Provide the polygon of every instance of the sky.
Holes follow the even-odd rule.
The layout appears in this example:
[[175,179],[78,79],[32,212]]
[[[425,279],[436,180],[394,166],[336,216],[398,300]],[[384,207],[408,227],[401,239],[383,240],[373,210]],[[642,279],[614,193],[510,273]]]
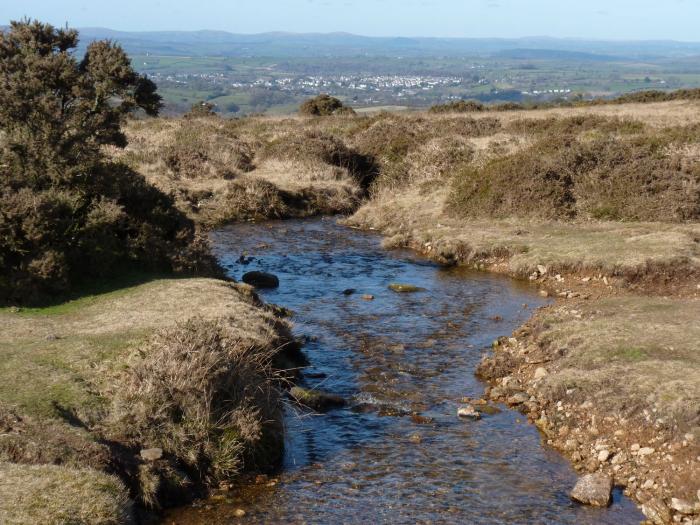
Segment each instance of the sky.
[[127,31],[212,29],[240,33],[255,33],[271,31],[310,32],[332,32],[341,31],[371,36],[499,37],[543,36],[625,40],[667,39],[700,42],[700,0],[198,0],[0,0],[0,25],[26,16],[59,25],[67,23],[72,27],[103,27]]

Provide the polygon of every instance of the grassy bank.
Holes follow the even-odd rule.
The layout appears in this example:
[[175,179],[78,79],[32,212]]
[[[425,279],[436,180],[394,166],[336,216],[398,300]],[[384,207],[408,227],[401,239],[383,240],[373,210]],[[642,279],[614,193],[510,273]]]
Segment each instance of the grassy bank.
[[[149,508],[183,502],[220,480],[229,479],[248,469],[267,468],[280,458],[282,443],[279,382],[271,363],[290,340],[287,325],[259,301],[250,287],[216,280],[194,279],[159,279],[43,308],[27,309],[7,308],[0,310],[0,489],[23,505],[0,506],[0,521],[27,523],[37,520],[52,522],[97,522],[93,506],[98,505],[106,523],[126,523],[132,515],[129,500]],[[161,449],[155,456],[141,454],[143,449]]]

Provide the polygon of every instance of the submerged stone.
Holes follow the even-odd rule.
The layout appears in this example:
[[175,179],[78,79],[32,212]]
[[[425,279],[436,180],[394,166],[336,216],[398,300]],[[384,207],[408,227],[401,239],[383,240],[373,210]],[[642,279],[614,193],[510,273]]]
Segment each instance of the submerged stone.
[[425,289],[414,285],[398,283],[392,283],[388,285],[389,289],[397,293],[414,293],[416,292],[425,291]]
[[290,396],[300,404],[314,410],[321,411],[344,406],[346,402],[342,397],[316,390],[308,389],[297,386],[295,386],[290,389]]

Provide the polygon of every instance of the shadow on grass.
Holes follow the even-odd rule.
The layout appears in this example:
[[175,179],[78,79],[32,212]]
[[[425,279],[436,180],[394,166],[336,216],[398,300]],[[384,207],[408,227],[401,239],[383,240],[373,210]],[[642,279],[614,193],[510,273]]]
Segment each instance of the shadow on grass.
[[68,293],[43,298],[39,301],[20,306],[4,304],[0,308],[0,312],[11,308],[19,313],[32,314],[56,315],[67,313],[92,303],[103,298],[119,296],[126,294],[133,288],[162,279],[185,279],[192,276],[178,275],[170,273],[159,273],[136,271],[132,271],[105,278],[85,280]]

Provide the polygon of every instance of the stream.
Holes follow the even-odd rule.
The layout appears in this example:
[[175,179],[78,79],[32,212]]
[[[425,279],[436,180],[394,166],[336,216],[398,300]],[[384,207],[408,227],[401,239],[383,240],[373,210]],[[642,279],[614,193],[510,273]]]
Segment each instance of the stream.
[[[267,523],[457,523],[480,524],[638,524],[644,517],[616,488],[613,505],[604,510],[574,504],[567,495],[578,477],[565,459],[545,445],[537,429],[520,413],[498,405],[499,411],[474,422],[456,417],[462,397],[480,398],[485,386],[473,374],[484,352],[497,337],[509,334],[545,302],[530,285],[502,277],[437,265],[409,251],[383,251],[379,235],[345,228],[329,218],[228,226],[211,236],[218,257],[231,276],[239,280],[245,271],[262,270],[279,276],[280,288],[259,292],[264,300],[292,309],[295,334],[307,340],[303,350],[311,363],[302,375],[302,385],[342,396],[349,401],[348,406],[318,415],[289,403],[286,409],[286,449],[283,469],[271,479],[248,490],[232,491],[225,502],[205,502],[167,514],[167,524]],[[386,288],[391,282],[408,283],[425,289],[416,293],[396,293]],[[243,253],[253,258],[245,264],[238,261]]]

